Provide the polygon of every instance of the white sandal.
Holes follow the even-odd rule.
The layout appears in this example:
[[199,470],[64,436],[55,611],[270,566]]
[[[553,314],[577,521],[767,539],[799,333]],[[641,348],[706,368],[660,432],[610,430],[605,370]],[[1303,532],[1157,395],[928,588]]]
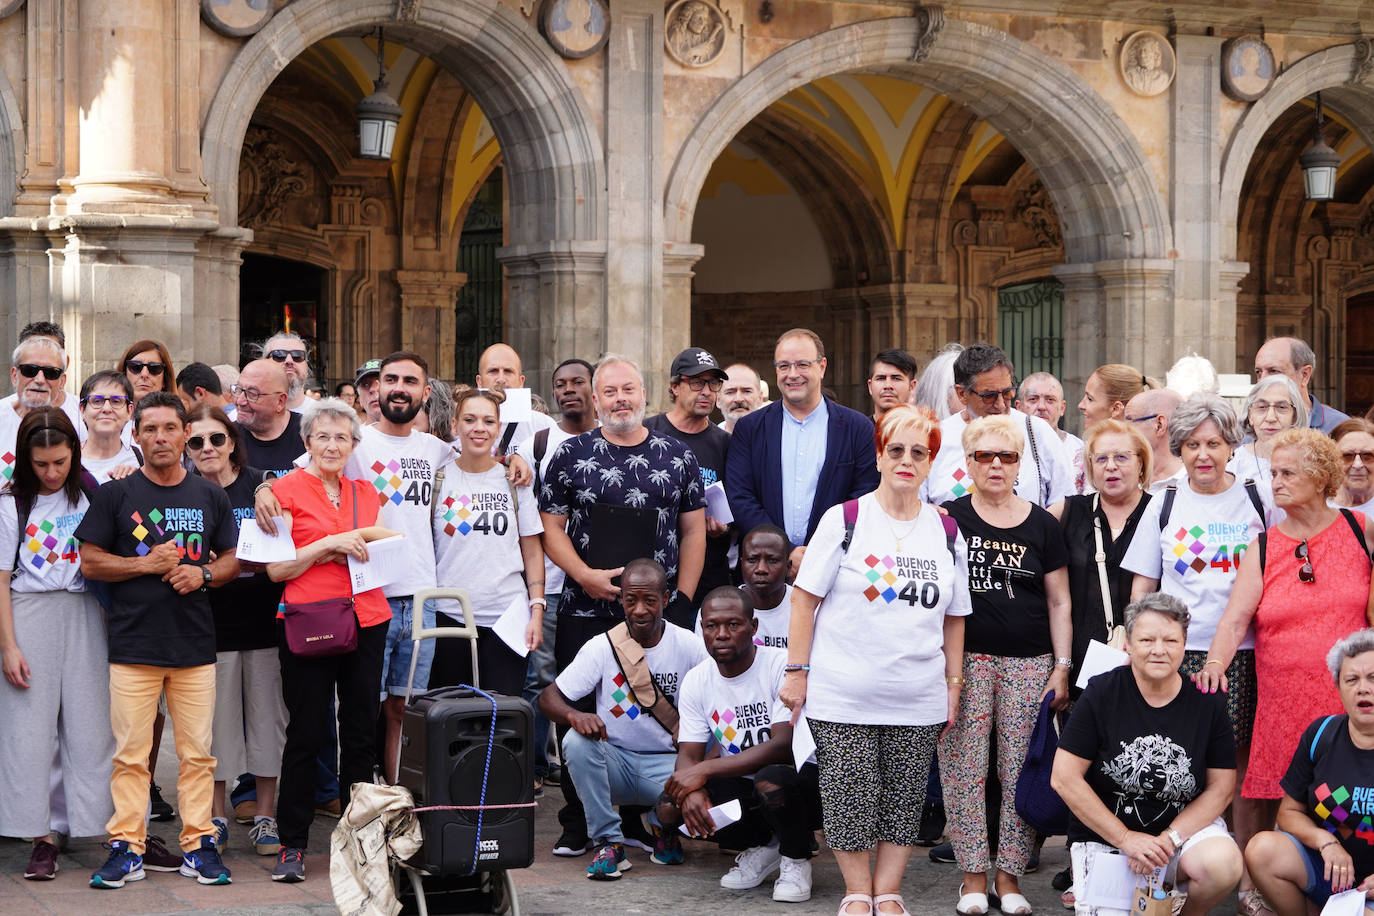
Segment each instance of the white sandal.
[[1011,893],[1000,896],[999,910],[1004,916],[1031,916],[1032,910],[1028,900],[1021,893]]
[[[863,894],[851,894],[842,898],[838,909],[837,916],[874,916],[873,898],[869,895]],[[847,909],[848,905],[854,902],[859,902],[866,903],[868,907],[867,913],[850,913]]]
[[957,916],[987,916],[989,909],[988,893],[965,893],[962,881],[959,890],[960,896],[955,909]]
[[[905,905],[901,894],[883,894],[873,896],[873,911],[876,916],[911,916]],[[878,908],[883,902],[895,902],[901,909],[896,913],[885,913]]]

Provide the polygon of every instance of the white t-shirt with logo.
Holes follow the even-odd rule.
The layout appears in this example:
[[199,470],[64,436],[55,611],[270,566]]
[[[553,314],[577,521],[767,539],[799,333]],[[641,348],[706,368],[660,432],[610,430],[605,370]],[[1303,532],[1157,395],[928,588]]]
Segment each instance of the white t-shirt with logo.
[[345,476],[370,482],[377,491],[381,505],[377,524],[403,534],[409,546],[410,571],[404,578],[382,589],[387,598],[413,595],[418,590],[435,586],[435,554],[431,519],[435,472],[454,460],[454,454],[447,444],[433,435],[412,430],[407,437],[390,436],[366,425],[345,467]]
[[1260,457],[1253,450],[1256,444],[1248,443],[1237,446],[1227,466],[1227,470],[1241,480],[1252,479],[1263,489],[1272,489],[1272,472],[1270,459]]
[[719,746],[721,757],[737,754],[770,739],[773,724],[790,722],[790,712],[779,700],[787,654],[783,649],[759,647],[749,669],[734,678],[724,677],[714,659],[709,658],[692,669],[683,681],[679,704],[679,741]]
[[860,724],[929,725],[946,721],[948,711],[943,652],[944,617],[971,614],[966,543],[956,535],[952,557],[938,512],[926,506],[913,521],[894,521],[883,512],[872,493],[859,498],[854,537],[846,553],[842,551],[844,532],[843,503],[826,510],[809,544],[794,586],[822,599],[816,614],[807,690],[806,714],[816,720]]
[[[610,744],[632,751],[672,753],[675,748],[670,733],[640,707],[619,666],[607,635],[598,635],[589,640],[579,651],[571,664],[557,676],[555,683],[566,698],[575,702],[595,692],[596,712],[604,722]],[[669,700],[678,705],[680,687],[688,671],[709,658],[702,642],[687,630],[665,621],[663,635],[655,646],[645,649],[646,663],[659,689]]]
[[80,569],[79,543],[74,534],[89,505],[84,492],[80,495],[76,506],[72,507],[64,490],[56,493],[37,496],[28,517],[25,532],[19,533],[16,501],[8,492],[0,496],[0,570],[14,570],[17,555],[19,575],[10,582],[11,591],[21,593],[60,591],[83,592],[86,588]]
[[[526,603],[528,594],[523,578],[524,564],[519,538],[543,533],[536,499],[529,486],[515,488],[516,505],[512,505],[512,490],[505,477],[506,469],[499,464],[482,473],[464,472],[455,463],[446,467],[434,515],[433,531],[437,584],[442,587],[461,587],[467,590],[477,624],[490,628],[515,600]],[[442,599],[436,603],[439,611],[461,619],[461,611],[455,599]]]
[[[1044,420],[1013,409],[1008,414],[1024,438],[1028,418],[1035,437],[1035,450],[1028,441],[1024,445],[1014,490],[1018,495],[1045,508],[1076,492],[1072,460],[1056,431]],[[921,498],[927,502],[938,505],[960,497],[972,491],[973,485],[961,439],[968,422],[961,411],[941,420],[941,447],[921,488]],[[1039,465],[1034,457],[1038,451]]]
[[[1198,494],[1185,479],[1178,484],[1166,526],[1161,530],[1160,515],[1167,495],[1162,491],[1148,502],[1120,568],[1160,581],[1159,590],[1180,599],[1189,609],[1191,616],[1185,649],[1207,651],[1226,607],[1244,551],[1258,535],[1286,515],[1273,506],[1271,490],[1262,486],[1255,487],[1267,514],[1262,519],[1239,477],[1227,490],[1216,494]],[[1239,649],[1254,648],[1253,630],[1248,630]]]
[[[783,599],[773,608],[755,609],[755,620],[759,621],[754,641],[756,646],[786,649],[788,645],[788,638],[790,622],[791,598],[794,586],[785,584]],[[703,635],[701,620],[698,613],[694,631],[699,637]]]
[[[566,432],[556,425],[550,425],[547,444],[541,460],[537,461],[534,454],[534,434],[529,435],[514,448],[515,453],[525,460],[537,479],[542,479],[539,472],[547,468],[558,447],[574,435]],[[552,596],[562,592],[566,576],[565,572],[553,563],[545,554],[545,595]]]

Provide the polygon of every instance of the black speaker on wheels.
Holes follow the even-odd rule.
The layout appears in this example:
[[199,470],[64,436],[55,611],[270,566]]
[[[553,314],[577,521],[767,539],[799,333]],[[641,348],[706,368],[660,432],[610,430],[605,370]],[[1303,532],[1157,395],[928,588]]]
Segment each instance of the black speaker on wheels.
[[[482,805],[482,785],[492,721],[492,704],[484,697],[460,687],[445,687],[416,696],[404,711],[399,782],[414,795],[416,807]],[[485,805],[533,803],[533,709],[524,699],[493,694],[498,707],[486,784]],[[410,862],[434,875],[465,875],[472,869],[478,822],[478,811],[438,811],[419,814],[424,846]],[[535,808],[527,807],[483,811],[480,847],[476,854],[479,872],[528,867],[534,858]]]

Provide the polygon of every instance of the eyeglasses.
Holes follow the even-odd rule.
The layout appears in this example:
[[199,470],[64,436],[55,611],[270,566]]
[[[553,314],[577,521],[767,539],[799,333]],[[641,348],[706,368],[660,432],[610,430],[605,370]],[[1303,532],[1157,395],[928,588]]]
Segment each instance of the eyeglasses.
[[241,397],[249,403],[255,403],[265,396],[271,396],[285,393],[283,392],[264,392],[254,388],[245,388],[238,385],[233,385],[229,389],[232,397],[236,399]]
[[1294,558],[1304,560],[1303,564],[1298,571],[1298,577],[1299,581],[1305,584],[1309,584],[1315,581],[1314,571],[1309,554],[1308,539],[1303,539],[1294,551]]
[[1262,401],[1256,401],[1250,405],[1248,413],[1263,416],[1272,410],[1276,415],[1281,417],[1293,414],[1294,410],[1294,405],[1289,401],[1268,402]]
[[1019,463],[1020,457],[1019,453],[1012,451],[976,450],[970,454],[974,461],[980,464],[990,464],[996,459],[1000,460],[1002,464],[1006,465]]
[[967,389],[968,393],[981,399],[986,404],[990,405],[996,402],[999,397],[1010,403],[1015,397],[1019,388],[1013,386],[999,390],[981,392],[971,388]]
[[117,409],[126,405],[130,402],[130,399],[123,395],[90,395],[80,401],[82,406],[90,406],[100,409],[107,405]]
[[325,446],[332,444],[343,444],[352,442],[353,438],[351,435],[339,433],[339,434],[315,433],[310,437],[310,441],[318,445]]
[[1374,465],[1374,451],[1354,451],[1352,452],[1342,452],[1341,457],[1344,464],[1351,465],[1358,459],[1366,466]]
[[22,376],[26,378],[33,378],[41,372],[44,378],[49,381],[55,381],[66,371],[60,367],[42,366],[31,364],[19,364],[16,367]]
[[[192,451],[200,451],[205,445],[206,437],[197,435],[188,438],[187,443],[188,448]],[[224,433],[211,433],[208,438],[211,445],[216,448],[222,448],[226,443],[229,437]]]
[[266,354],[273,360],[280,363],[285,361],[289,357],[296,362],[304,362],[308,353],[303,349],[295,349],[291,350],[281,349],[273,349]]
[[708,387],[713,392],[719,392],[723,384],[722,380],[714,378],[709,379],[702,377],[683,377],[678,380],[687,386],[691,390],[695,392],[699,392]]
[[[886,457],[892,461],[900,461],[908,452],[908,447],[898,444],[890,444],[885,451]],[[919,464],[929,459],[929,449],[914,444],[909,450],[913,462]]]
[[816,365],[818,361],[806,360],[798,360],[796,361],[776,361],[774,364],[775,369],[781,373],[787,373],[794,370],[804,372]]
[[1117,453],[1113,454],[1108,454],[1094,455],[1092,458],[1093,463],[1099,467],[1104,467],[1109,463],[1109,459],[1117,465],[1120,466],[1128,463],[1136,457],[1133,453]]
[[1162,415],[1156,413],[1152,414],[1135,417],[1126,416],[1125,419],[1129,422],[1135,423],[1148,421],[1157,418]]
[[146,369],[149,374],[154,377],[158,377],[162,376],[166,368],[164,364],[160,362],[146,362],[135,360],[128,360],[125,364],[126,372],[130,374],[140,374]]

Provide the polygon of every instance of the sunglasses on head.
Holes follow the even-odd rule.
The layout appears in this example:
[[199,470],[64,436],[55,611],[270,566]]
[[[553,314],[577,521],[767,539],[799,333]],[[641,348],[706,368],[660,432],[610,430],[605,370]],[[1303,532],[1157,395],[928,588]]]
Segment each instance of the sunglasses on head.
[[[208,437],[210,443],[213,447],[218,448],[223,447],[229,438],[226,433],[212,433]],[[205,445],[206,437],[196,435],[187,439],[187,446],[193,451],[200,451]]]
[[146,369],[150,375],[157,377],[162,375],[165,370],[165,365],[160,362],[145,362],[137,360],[130,360],[126,362],[126,372],[133,374],[140,374]]
[[305,361],[307,355],[305,349],[273,349],[266,354],[273,360],[277,362],[285,362],[288,357],[297,362],[301,362]]
[[44,378],[49,381],[55,381],[62,375],[65,370],[60,367],[42,366],[31,364],[19,364],[16,367],[22,376],[26,378],[33,378],[41,372]]
[[976,450],[970,454],[974,461],[981,464],[991,464],[994,459],[999,459],[1005,465],[1019,463],[1020,457],[1019,453],[1011,451]]
[[1304,560],[1298,571],[1298,580],[1306,585],[1315,582],[1315,576],[1309,553],[1308,541],[1304,538],[1294,550],[1294,558]]

